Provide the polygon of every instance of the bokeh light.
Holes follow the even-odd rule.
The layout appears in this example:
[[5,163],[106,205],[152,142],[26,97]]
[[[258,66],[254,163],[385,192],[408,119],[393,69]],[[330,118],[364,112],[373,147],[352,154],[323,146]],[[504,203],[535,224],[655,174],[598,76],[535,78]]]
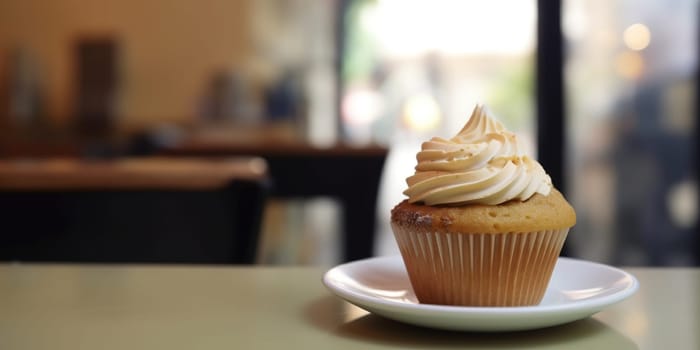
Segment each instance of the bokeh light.
[[439,125],[441,118],[441,112],[440,107],[435,99],[431,95],[425,94],[421,94],[410,97],[406,102],[403,109],[403,118],[404,122],[411,130],[418,131],[428,131],[435,128]]
[[368,125],[375,121],[381,112],[382,106],[382,98],[377,92],[367,89],[356,89],[356,90],[349,92],[342,101],[342,114],[344,121],[351,125]]
[[651,33],[649,29],[646,25],[640,23],[636,23],[626,28],[623,34],[623,40],[626,46],[631,50],[640,51],[646,48],[650,44],[651,38]]
[[618,74],[623,77],[629,79],[637,79],[643,74],[645,66],[644,61],[642,57],[638,52],[630,51],[626,51],[619,54],[616,58],[615,63],[615,67]]

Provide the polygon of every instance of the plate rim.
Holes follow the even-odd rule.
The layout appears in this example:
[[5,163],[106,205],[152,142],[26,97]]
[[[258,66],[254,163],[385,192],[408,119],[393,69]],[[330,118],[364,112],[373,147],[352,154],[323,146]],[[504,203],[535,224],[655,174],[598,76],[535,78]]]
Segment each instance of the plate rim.
[[624,288],[611,294],[592,299],[576,300],[563,304],[508,307],[492,307],[458,306],[399,302],[370,296],[351,289],[341,288],[332,281],[332,275],[336,272],[354,265],[372,264],[382,260],[391,261],[397,259],[402,259],[400,255],[391,255],[362,259],[336,265],[325,272],[322,279],[323,284],[332,292],[339,297],[362,308],[370,307],[391,311],[399,309],[408,309],[415,313],[426,314],[432,314],[439,313],[449,315],[470,315],[482,317],[494,317],[528,315],[535,313],[539,315],[554,315],[578,311],[591,310],[590,316],[608,306],[626,299],[638,291],[640,286],[639,282],[633,274],[616,267],[592,261],[565,257],[559,257],[557,262],[562,261],[567,263],[588,265],[616,272],[631,280]]

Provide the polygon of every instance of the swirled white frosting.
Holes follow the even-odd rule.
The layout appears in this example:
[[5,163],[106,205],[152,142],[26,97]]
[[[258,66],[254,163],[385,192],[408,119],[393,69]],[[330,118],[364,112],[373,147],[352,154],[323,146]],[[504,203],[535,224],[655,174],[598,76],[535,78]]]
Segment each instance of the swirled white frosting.
[[547,196],[552,188],[551,179],[537,161],[519,152],[515,134],[506,130],[499,122],[490,117],[485,107],[477,105],[465,127],[454,137],[449,140],[437,137],[423,143],[421,151],[417,155],[417,164],[415,174],[407,179],[408,189],[403,192],[411,203],[421,202],[427,205],[452,205],[479,204],[496,205],[512,200],[525,201],[536,193]]

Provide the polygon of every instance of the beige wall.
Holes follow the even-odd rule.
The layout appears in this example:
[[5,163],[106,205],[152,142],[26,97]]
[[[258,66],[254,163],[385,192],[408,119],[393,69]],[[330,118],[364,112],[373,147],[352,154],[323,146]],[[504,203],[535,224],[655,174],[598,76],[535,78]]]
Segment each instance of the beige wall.
[[122,56],[121,67],[121,92],[119,106],[120,124],[131,126],[146,125],[158,121],[184,121],[194,116],[197,100],[201,95],[207,79],[214,70],[241,68],[249,58],[252,49],[249,16],[249,0],[89,0],[0,0],[0,59],[4,59],[9,48],[19,45],[31,51],[38,59],[46,91],[49,113],[55,120],[63,122],[70,118],[72,93],[72,47],[77,37],[112,35],[119,39]]

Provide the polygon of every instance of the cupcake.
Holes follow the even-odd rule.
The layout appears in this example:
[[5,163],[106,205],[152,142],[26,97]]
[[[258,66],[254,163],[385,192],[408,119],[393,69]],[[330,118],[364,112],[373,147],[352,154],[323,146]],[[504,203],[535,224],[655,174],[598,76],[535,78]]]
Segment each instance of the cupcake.
[[436,137],[422,144],[414,174],[406,180],[408,188],[403,192],[408,198],[397,205],[391,212],[391,225],[416,296],[421,303],[468,306],[523,306],[539,304],[545,292],[557,259],[569,230],[575,223],[576,217],[573,208],[553,186],[550,178],[538,162],[519,151],[516,135],[508,131],[488,114],[485,107],[477,105],[465,127],[454,137],[448,140]]

